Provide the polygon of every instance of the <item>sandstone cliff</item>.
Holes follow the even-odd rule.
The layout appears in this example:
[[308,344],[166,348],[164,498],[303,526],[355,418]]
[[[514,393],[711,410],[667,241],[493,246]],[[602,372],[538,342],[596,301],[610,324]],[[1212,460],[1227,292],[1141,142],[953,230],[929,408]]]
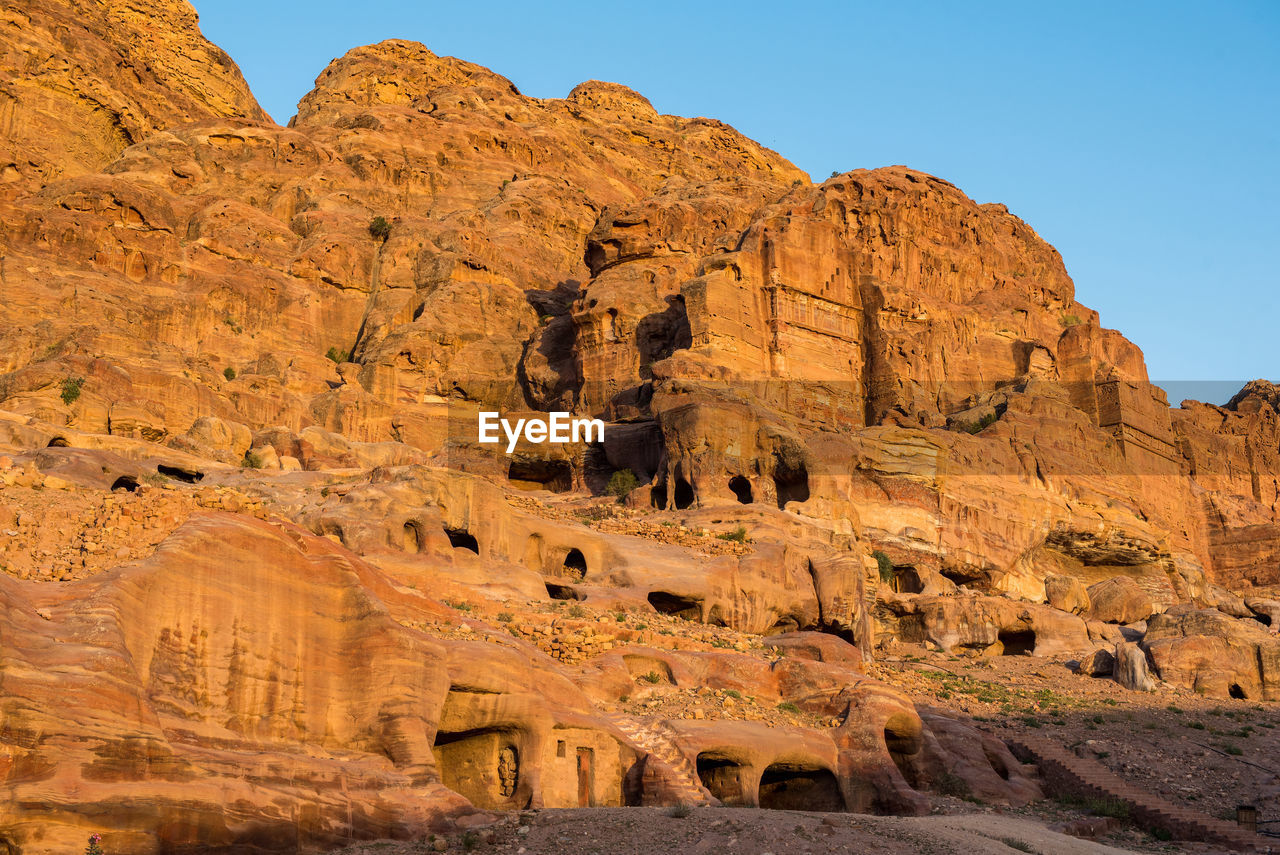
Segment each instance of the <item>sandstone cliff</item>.
[[[353,49],[322,72],[288,128],[268,120],[228,57],[203,39],[185,1],[25,0],[0,12],[4,96],[0,169],[0,730],[0,841],[26,852],[71,852],[96,828],[122,851],[285,850],[467,825],[484,811],[530,807],[694,802],[921,813],[957,780],[984,799],[1019,805],[1040,792],[999,741],[864,674],[866,660],[904,645],[975,658],[1030,654],[1111,674],[1116,651],[1171,686],[1265,702],[1280,697],[1273,661],[1280,607],[1264,587],[1280,583],[1280,397],[1271,383],[1252,383],[1226,407],[1170,402],[1149,382],[1141,350],[1079,303],[1059,254],[1003,205],[975,203],[951,183],[901,166],[850,171],[816,184],[788,161],[715,120],[660,115],[639,93],[591,80],[560,99],[529,99],[497,73],[402,40]],[[609,421],[604,442],[498,452],[475,441],[477,411],[539,418],[560,409]],[[1245,651],[1247,662],[1214,677],[1216,659]]]

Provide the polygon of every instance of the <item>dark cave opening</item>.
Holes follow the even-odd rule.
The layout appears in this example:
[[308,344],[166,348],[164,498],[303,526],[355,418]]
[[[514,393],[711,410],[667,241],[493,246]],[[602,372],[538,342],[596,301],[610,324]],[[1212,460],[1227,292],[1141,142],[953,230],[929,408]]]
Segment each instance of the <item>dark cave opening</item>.
[[654,591],[648,594],[647,599],[651,606],[660,613],[691,621],[697,621],[701,619],[701,600],[694,598],[675,594],[663,591]]
[[449,540],[451,546],[455,549],[466,549],[478,555],[480,551],[477,539],[465,529],[451,528],[446,526],[444,530]]

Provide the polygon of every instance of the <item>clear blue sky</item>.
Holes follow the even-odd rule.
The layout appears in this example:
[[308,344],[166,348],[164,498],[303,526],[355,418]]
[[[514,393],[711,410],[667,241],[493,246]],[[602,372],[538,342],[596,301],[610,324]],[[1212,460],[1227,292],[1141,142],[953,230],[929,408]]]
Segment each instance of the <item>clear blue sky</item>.
[[1280,348],[1276,348],[1280,275],[1280,2],[923,2],[673,3],[539,3],[337,2],[333,0],[195,0],[205,34],[233,55],[263,106],[282,124],[328,62],[358,45],[395,37],[419,40],[436,52],[483,64],[508,77],[527,95],[559,98],[584,79],[622,82],[646,95],[662,113],[720,118],[781,153],[821,181],[834,170],[904,164],[944,177],[981,202],[1002,201],[1061,250],[1080,299],[1144,349],[1155,381],[1223,381],[1223,388],[1201,387],[1197,396],[1216,399],[1254,376],[1280,381]]

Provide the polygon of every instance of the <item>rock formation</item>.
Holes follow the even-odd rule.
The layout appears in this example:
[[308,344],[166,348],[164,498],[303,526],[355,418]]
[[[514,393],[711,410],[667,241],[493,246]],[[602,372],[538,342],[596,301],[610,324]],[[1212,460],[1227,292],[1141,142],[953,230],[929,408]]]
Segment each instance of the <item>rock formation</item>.
[[[324,70],[286,128],[263,114],[231,60],[204,39],[185,0],[22,0],[1,12],[0,321],[0,841],[16,852],[72,852],[97,829],[117,851],[288,850],[482,823],[486,811],[545,806],[695,803],[921,813],[939,791],[1022,805],[1041,791],[999,740],[946,710],[921,709],[863,666],[896,645],[969,657],[1079,658],[1082,670],[1142,691],[1180,685],[1222,698],[1277,699],[1280,559],[1280,393],[1259,380],[1223,407],[1187,401],[1172,411],[1134,345],[1078,302],[1059,253],[1001,204],[977,204],[948,182],[901,166],[846,172],[816,184],[786,160],[717,121],[660,115],[643,96],[617,84],[586,81],[562,99],[530,99],[493,71],[400,40],[354,49]],[[476,440],[480,410],[539,420],[558,410],[608,421],[604,441],[520,446],[510,455]]]

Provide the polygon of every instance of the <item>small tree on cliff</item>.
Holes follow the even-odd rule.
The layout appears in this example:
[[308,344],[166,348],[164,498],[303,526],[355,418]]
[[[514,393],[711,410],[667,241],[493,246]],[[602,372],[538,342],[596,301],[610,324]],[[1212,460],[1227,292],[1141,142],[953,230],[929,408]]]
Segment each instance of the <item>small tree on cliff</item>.
[[392,226],[390,222],[383,216],[376,216],[370,223],[368,229],[371,236],[376,240],[385,243],[391,234]]
[[100,847],[101,835],[96,832],[90,836],[88,845],[85,851],[85,855],[105,855],[104,850]]

